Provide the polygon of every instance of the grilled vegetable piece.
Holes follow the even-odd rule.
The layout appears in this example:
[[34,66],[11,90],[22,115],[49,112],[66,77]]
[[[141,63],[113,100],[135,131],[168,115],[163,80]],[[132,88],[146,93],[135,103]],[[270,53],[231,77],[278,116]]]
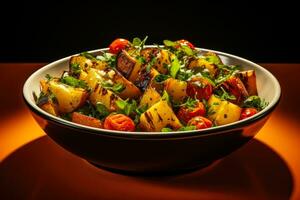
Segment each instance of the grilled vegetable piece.
[[156,90],[156,89],[150,86],[150,87],[147,88],[142,97],[140,101],[140,105],[141,107],[147,105],[149,107],[150,107],[156,103],[160,100],[161,96]]
[[123,50],[118,54],[117,59],[117,69],[124,77],[128,78],[133,70],[137,62],[136,59],[129,55],[127,51]]
[[90,116],[84,115],[80,113],[76,112],[73,112],[72,115],[72,122],[84,125],[93,127],[100,128],[102,127],[102,124],[100,120]]
[[172,109],[166,100],[162,99],[160,101],[156,103],[141,115],[140,120],[140,128],[145,131],[161,131],[161,129],[166,127],[170,127],[174,130],[176,130],[182,127],[181,123],[180,122],[174,113]]
[[171,57],[171,53],[168,51],[163,49],[153,48],[146,48],[142,50],[141,51],[141,55],[145,58],[147,62],[150,62],[153,58],[156,59],[153,65],[151,66],[155,69],[160,73],[165,74],[168,72],[168,66],[171,62],[170,55]]
[[193,69],[199,68],[203,70],[205,69],[209,71],[210,75],[213,77],[217,74],[218,70],[217,64],[222,64],[222,63],[221,59],[214,53],[213,52],[209,52],[205,54],[204,53],[203,57],[196,58],[190,61],[188,68]]
[[170,78],[165,81],[165,89],[168,93],[173,99],[176,102],[182,102],[187,96],[186,90],[187,88],[187,82],[172,78]]
[[243,83],[249,95],[249,96],[256,95],[257,95],[257,90],[256,79],[256,75],[254,70],[246,70],[248,71],[243,71],[238,73],[238,76]]
[[61,83],[56,80],[50,80],[48,83],[49,91],[52,95],[53,94],[58,104],[58,111],[61,113],[68,113],[73,111],[83,105],[86,100],[88,96],[88,92],[84,89],[80,88],[75,88]]
[[243,83],[238,77],[233,76],[229,78],[224,82],[222,83],[221,87],[222,87],[226,90],[231,94],[235,96],[235,99],[231,100],[230,101],[236,104],[239,104],[249,96],[249,95]]
[[139,72],[138,77],[135,81],[134,84],[143,91],[144,91],[150,86],[155,88],[159,90],[160,88],[161,90],[162,86],[158,84],[157,84],[153,81],[155,77],[155,76],[159,74],[159,72],[153,68],[152,68],[149,70],[148,71],[146,67],[143,67],[141,71]]
[[89,99],[93,105],[96,105],[98,101],[99,102],[100,102],[106,106],[109,110],[110,111],[115,111],[117,107],[115,103],[116,100],[121,99],[120,97],[115,94],[111,91],[104,88],[101,84],[104,80],[105,81],[101,75],[99,74],[99,70],[91,68],[88,72],[87,75],[84,80],[90,88],[91,89],[91,93],[90,94]]
[[[118,84],[118,83],[123,85],[125,89],[119,94],[120,97],[124,99],[130,98],[134,98],[135,99],[141,96],[141,92],[133,83],[129,81],[118,72],[116,71],[114,71],[115,73],[111,79],[114,82]],[[111,71],[113,71],[112,69]]]
[[211,119],[217,125],[223,125],[231,123],[239,120],[240,118],[241,113],[242,109],[238,106],[226,100],[222,100],[214,95],[212,95],[208,101],[209,110],[208,113],[209,119]]
[[106,62],[94,59],[89,59],[84,56],[80,55],[76,56],[72,56],[70,59],[69,66],[71,74],[73,74],[74,66],[79,65],[79,68],[84,71],[88,71],[90,68],[94,68],[102,70],[108,67],[108,63],[106,63]]

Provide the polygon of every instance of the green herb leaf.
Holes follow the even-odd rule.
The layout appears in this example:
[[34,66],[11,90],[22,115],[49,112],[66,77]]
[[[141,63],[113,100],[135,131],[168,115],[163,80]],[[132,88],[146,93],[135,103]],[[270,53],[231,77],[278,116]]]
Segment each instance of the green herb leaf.
[[106,106],[100,102],[97,102],[96,105],[96,109],[98,112],[100,117],[103,118],[109,115],[110,113]]
[[221,64],[221,61],[218,56],[214,55],[207,55],[209,56],[205,56],[205,60],[211,63],[212,64],[218,65]]
[[189,56],[193,56],[194,55],[194,51],[188,46],[184,45],[181,45],[182,50],[185,54]]
[[196,108],[194,107],[197,105],[198,101],[199,100],[195,99],[188,97],[188,98],[184,104],[181,105],[184,106],[190,109]]
[[265,108],[268,104],[268,102],[267,102],[263,99],[262,99],[259,97],[255,95],[248,97],[243,103],[243,107],[253,107],[260,111],[261,110]]
[[79,75],[81,72],[80,64],[78,63],[71,63],[70,67],[71,69],[71,73],[75,75]]
[[118,105],[119,111],[120,112],[128,116],[132,114],[135,114],[135,112],[137,108],[137,104],[135,100],[132,100],[130,103],[128,99],[127,100],[123,101],[125,100],[117,100],[116,103],[117,107]]
[[225,90],[221,85],[220,89],[222,90],[219,90],[216,92],[220,99],[225,100],[236,100],[236,97],[235,96],[231,94],[226,91]]
[[87,59],[96,60],[96,58],[90,53],[86,52],[82,52],[81,54],[80,52],[80,55],[86,57]]
[[118,94],[122,92],[126,87],[122,84],[121,83],[117,83],[112,85],[111,83],[106,82],[102,82],[101,86],[102,84],[102,88],[103,87],[106,89],[108,89]]
[[114,54],[109,53],[105,52],[102,52],[102,55],[99,55],[95,58],[98,60],[103,61],[107,63],[108,63],[109,66],[113,68],[116,68],[116,57],[118,57]]
[[78,88],[88,89],[88,88],[87,84],[83,81],[75,78],[71,76],[65,76],[59,80],[63,83],[73,87],[80,87]]
[[192,78],[193,72],[191,70],[181,69],[180,69],[177,74],[177,79],[181,80],[182,81],[187,81],[191,76]]
[[132,42],[133,45],[135,46],[139,46],[141,43],[142,42],[140,38],[136,37],[135,37]]
[[163,92],[162,98],[161,96],[161,100],[165,101],[170,102],[170,98],[169,95],[165,89]]
[[177,57],[175,56],[171,61],[170,73],[171,77],[176,78],[176,76],[179,70],[181,65],[180,64],[180,63]]
[[196,130],[196,126],[186,126],[179,128],[178,131],[183,131]]
[[170,128],[166,127],[164,128],[163,129],[162,127],[161,132],[170,132],[174,131]]
[[46,74],[45,77],[47,80],[48,81],[52,80],[53,78],[50,74]]
[[155,77],[154,79],[156,83],[161,83],[168,79],[169,78],[171,77],[168,75],[162,74],[160,74],[156,76]]
[[168,47],[175,47],[176,45],[176,43],[172,41],[168,40],[163,40],[164,45]]

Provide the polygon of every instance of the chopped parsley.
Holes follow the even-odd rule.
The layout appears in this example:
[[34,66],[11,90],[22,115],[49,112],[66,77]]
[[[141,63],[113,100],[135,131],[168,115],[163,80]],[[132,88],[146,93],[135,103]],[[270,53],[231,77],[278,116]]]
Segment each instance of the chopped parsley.
[[260,111],[261,110],[262,110],[269,104],[263,99],[262,99],[259,97],[255,95],[253,96],[251,96],[246,99],[243,103],[243,107],[253,107]]
[[70,86],[78,88],[88,89],[88,87],[86,83],[86,82],[83,81],[75,78],[71,76],[65,76],[60,79],[61,83],[63,83]]
[[104,82],[100,85],[106,89],[108,89],[118,94],[122,92],[126,87],[122,84],[120,83],[112,84],[108,82]]

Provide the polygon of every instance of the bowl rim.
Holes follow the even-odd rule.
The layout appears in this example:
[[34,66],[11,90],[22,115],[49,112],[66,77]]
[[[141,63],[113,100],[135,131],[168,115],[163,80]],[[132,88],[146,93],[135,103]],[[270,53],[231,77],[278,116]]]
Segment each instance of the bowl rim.
[[[236,59],[255,67],[261,70],[266,75],[271,79],[274,84],[274,88],[275,94],[273,100],[269,102],[268,106],[261,111],[254,115],[248,118],[224,125],[213,127],[206,129],[198,130],[182,131],[160,132],[130,132],[111,130],[100,128],[96,128],[83,125],[68,121],[50,114],[40,108],[29,98],[32,93],[28,94],[30,81],[33,81],[34,77],[46,70],[51,68],[56,65],[69,60],[71,56],[79,55],[80,54],[75,54],[59,59],[44,66],[37,70],[28,77],[25,82],[23,86],[23,99],[30,110],[42,117],[55,123],[72,128],[79,129],[82,131],[87,132],[91,134],[104,134],[107,136],[114,136],[128,138],[147,138],[151,139],[162,138],[174,138],[191,136],[204,137],[208,135],[216,135],[221,133],[224,131],[232,130],[246,126],[252,124],[257,121],[265,117],[273,111],[278,104],[280,100],[281,96],[281,88],[279,83],[275,76],[270,72],[266,69],[259,65],[251,61],[241,57],[219,51],[209,49],[201,48],[196,48],[197,50],[214,52],[218,55]],[[92,50],[87,52],[94,54],[103,51],[107,51],[109,48],[102,48],[100,49]],[[145,45],[145,47],[155,47],[155,45]]]

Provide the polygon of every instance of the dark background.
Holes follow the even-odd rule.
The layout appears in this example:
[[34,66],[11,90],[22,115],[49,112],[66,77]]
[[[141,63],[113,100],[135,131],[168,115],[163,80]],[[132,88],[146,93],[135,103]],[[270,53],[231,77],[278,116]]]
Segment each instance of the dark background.
[[145,35],[149,35],[148,44],[161,43],[164,38],[173,40],[185,38],[199,47],[213,49],[238,55],[252,60],[256,62],[300,62],[299,51],[299,13],[298,6],[290,1],[274,2],[262,5],[263,1],[246,1],[221,3],[216,1],[212,2],[184,0],[180,1],[134,1],[105,1],[85,1],[64,3],[52,1],[47,3],[43,1],[38,2],[30,1],[23,2],[12,1],[1,7],[1,13],[0,62],[48,62],[76,53],[108,46],[113,39],[120,37],[131,39],[136,36],[143,38]]

